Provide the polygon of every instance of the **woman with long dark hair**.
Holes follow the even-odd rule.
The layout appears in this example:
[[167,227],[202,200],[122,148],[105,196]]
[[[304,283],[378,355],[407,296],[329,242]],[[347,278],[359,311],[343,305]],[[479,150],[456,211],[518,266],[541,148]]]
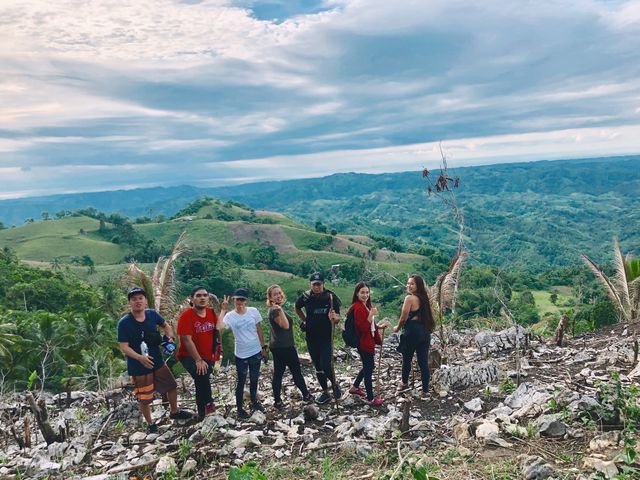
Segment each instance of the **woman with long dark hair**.
[[431,334],[435,328],[435,324],[427,291],[424,280],[418,275],[411,275],[407,281],[406,288],[408,295],[405,297],[398,325],[393,329],[396,333],[403,327],[403,343],[402,382],[399,387],[400,391],[407,390],[414,352],[416,354],[422,380],[422,395],[425,400],[428,396],[429,382],[430,377],[428,363],[428,354],[431,338]]
[[[379,312],[376,307],[372,306],[369,286],[364,282],[360,282],[356,285],[352,298],[352,304],[346,315],[353,315],[355,328],[359,339],[358,346],[358,352],[362,361],[363,366],[348,393],[366,398],[370,406],[380,406],[383,402],[383,398],[374,398],[372,377],[374,368],[374,360],[375,344],[382,345],[382,340],[379,333],[378,328],[386,328],[387,324],[376,325],[374,316]],[[361,389],[360,384],[364,380],[366,392]]]

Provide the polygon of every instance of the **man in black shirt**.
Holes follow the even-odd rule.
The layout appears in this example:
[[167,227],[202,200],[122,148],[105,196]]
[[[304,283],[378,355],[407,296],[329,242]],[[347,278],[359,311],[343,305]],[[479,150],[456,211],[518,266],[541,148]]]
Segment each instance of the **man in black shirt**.
[[305,332],[307,347],[316,370],[318,380],[324,392],[315,400],[319,404],[325,404],[331,400],[327,380],[331,381],[333,392],[336,399],[341,398],[341,391],[336,381],[332,358],[332,339],[333,325],[340,321],[340,310],[341,302],[337,295],[324,287],[324,279],[321,273],[315,271],[310,278],[311,289],[302,294],[295,303],[295,310],[302,322],[301,327]]

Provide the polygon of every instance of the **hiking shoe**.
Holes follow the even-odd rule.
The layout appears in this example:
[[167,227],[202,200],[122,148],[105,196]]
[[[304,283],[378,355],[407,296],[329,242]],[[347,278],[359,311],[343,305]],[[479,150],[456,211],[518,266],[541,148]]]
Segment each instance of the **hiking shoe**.
[[241,419],[246,419],[250,417],[249,413],[246,410],[242,409],[238,409],[237,414],[238,418]]
[[216,411],[216,407],[214,403],[212,402],[205,406],[205,416],[214,414]]
[[365,391],[358,387],[354,386],[353,386],[349,389],[349,393],[353,395],[356,395],[362,397],[366,397],[366,395]]
[[274,407],[278,410],[282,410],[285,409],[286,405],[285,404],[282,400],[279,400],[274,403]]
[[255,411],[257,410],[262,412],[266,411],[260,402],[255,402],[251,404],[251,409]]
[[420,397],[420,399],[425,400],[431,400],[431,397],[428,391],[422,391]]
[[373,407],[382,405],[384,401],[383,399],[379,398],[374,398],[374,399],[367,401],[368,405]]
[[149,434],[153,434],[157,433],[158,429],[158,428],[157,424],[153,423],[154,424],[148,424],[148,425],[147,429]]
[[323,392],[319,397],[315,399],[315,402],[320,405],[326,404],[327,403],[331,400],[331,396],[326,392]]
[[314,401],[314,396],[311,394],[309,393],[303,397],[303,401],[307,403],[313,403]]
[[169,417],[173,420],[189,420],[193,418],[193,414],[192,413],[185,410],[179,410],[173,413],[170,413]]
[[408,384],[400,383],[397,388],[397,393],[402,393],[408,390],[409,388]]
[[342,397],[342,393],[340,388],[337,386],[333,388],[334,399],[338,400]]

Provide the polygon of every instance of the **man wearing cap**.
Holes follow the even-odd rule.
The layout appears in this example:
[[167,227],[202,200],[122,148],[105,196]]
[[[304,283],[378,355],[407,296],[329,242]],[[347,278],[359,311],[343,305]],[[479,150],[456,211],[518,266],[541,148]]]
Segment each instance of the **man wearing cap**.
[[[220,346],[220,342],[214,342],[215,337],[219,335],[221,326],[216,313],[208,307],[209,299],[209,294],[206,288],[201,286],[196,286],[191,290],[190,297],[191,308],[184,309],[178,320],[177,331],[180,338],[180,345],[176,356],[192,377],[194,381],[197,410],[199,419],[203,419],[207,415],[216,412],[212,397],[210,378],[213,364],[219,355],[214,349],[214,343]],[[227,313],[225,309],[221,314]]]
[[187,420],[192,417],[191,413],[178,409],[177,402],[177,385],[171,372],[164,362],[160,349],[162,339],[156,327],[161,327],[171,342],[174,336],[172,326],[162,318],[155,310],[147,309],[147,299],[145,290],[139,287],[134,287],[128,291],[128,300],[130,312],[121,318],[118,323],[118,340],[120,349],[127,358],[128,373],[132,377],[140,410],[148,425],[149,432],[154,434],[157,430],[157,426],[153,421],[151,410],[154,391],[167,395],[170,407],[170,418],[177,420]]
[[318,380],[324,392],[315,400],[319,404],[324,404],[330,401],[331,397],[329,392],[327,379],[331,381],[333,392],[336,400],[340,398],[342,394],[335,377],[332,359],[332,324],[339,322],[341,301],[337,295],[324,287],[324,277],[320,272],[314,272],[310,278],[310,289],[302,294],[295,303],[295,310],[302,322],[301,327],[305,332],[308,350],[315,367]]
[[[222,326],[231,328],[235,341],[235,360],[237,375],[237,382],[235,394],[238,417],[242,419],[250,417],[244,408],[244,388],[248,370],[250,382],[250,397],[252,410],[264,411],[263,406],[258,402],[257,394],[261,360],[267,357],[267,346],[264,341],[263,331],[260,324],[263,320],[258,310],[254,307],[247,307],[248,293],[247,289],[239,288],[233,294],[234,309],[225,314],[221,312]],[[228,300],[225,296],[221,307],[226,311]]]

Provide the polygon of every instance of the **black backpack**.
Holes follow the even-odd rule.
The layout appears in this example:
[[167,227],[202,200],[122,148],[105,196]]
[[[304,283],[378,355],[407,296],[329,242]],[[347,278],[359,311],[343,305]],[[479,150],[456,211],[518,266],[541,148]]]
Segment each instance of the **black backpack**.
[[345,322],[345,327],[342,333],[342,337],[345,344],[350,347],[357,348],[359,345],[359,337],[356,330],[355,325],[355,321],[354,314],[352,309],[350,309],[347,314]]

